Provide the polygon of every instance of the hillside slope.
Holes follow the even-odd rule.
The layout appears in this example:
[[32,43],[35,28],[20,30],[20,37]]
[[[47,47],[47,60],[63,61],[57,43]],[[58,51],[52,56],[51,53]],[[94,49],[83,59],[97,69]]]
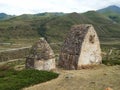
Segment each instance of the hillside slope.
[[27,38],[25,39],[44,37],[46,38],[48,42],[63,42],[63,40],[64,40],[72,25],[77,24],[93,24],[99,36],[101,41],[105,40],[107,41],[109,40],[120,39],[120,24],[116,23],[115,24],[112,20],[105,16],[94,11],[90,11],[82,14],[75,13],[63,14],[57,14],[59,15],[54,14],[46,15],[47,14],[41,16],[41,14],[35,15],[23,15],[12,18],[8,20],[2,21],[0,21],[0,41],[4,41],[12,39],[16,39]]
[[108,17],[117,23],[120,23],[120,7],[113,5],[99,10],[96,11]]
[[110,12],[120,13],[120,7],[119,7],[115,5],[110,5],[112,6],[109,6],[105,8],[98,10],[97,11],[101,13]]
[[48,41],[52,40],[56,41],[57,40],[61,40],[61,41],[66,37],[66,33],[70,30],[71,26],[75,24],[93,24],[93,25],[95,28],[97,32],[99,37],[100,37],[100,40],[111,40],[115,38],[119,38],[118,39],[120,38],[119,33],[120,35],[120,29],[119,31],[120,25],[118,24],[114,24],[114,22],[110,19],[107,17],[105,17],[105,16],[93,11],[89,11],[91,12],[87,12],[83,14],[74,13],[68,14],[64,16],[58,18],[58,17],[55,18],[44,24],[43,26],[46,32],[44,33],[48,40]]
[[4,14],[6,13],[0,13],[0,20],[6,20],[11,18],[15,16]]

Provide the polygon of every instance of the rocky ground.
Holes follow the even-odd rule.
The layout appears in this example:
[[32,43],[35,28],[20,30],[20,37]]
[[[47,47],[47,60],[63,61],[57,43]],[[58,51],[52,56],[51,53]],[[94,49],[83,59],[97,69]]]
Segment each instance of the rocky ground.
[[[112,89],[114,90],[120,90],[120,66],[118,65],[114,66],[110,66],[100,65],[102,66],[98,66],[92,69],[75,70],[56,70],[55,72],[59,73],[60,74],[58,78],[41,84],[39,84],[22,89],[25,90],[112,90]],[[113,88],[111,89],[107,89],[108,88]]]

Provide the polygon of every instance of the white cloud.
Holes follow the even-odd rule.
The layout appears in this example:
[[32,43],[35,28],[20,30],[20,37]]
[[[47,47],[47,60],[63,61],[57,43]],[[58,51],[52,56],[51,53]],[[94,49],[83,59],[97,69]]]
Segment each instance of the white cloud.
[[29,14],[33,13],[48,12],[82,12],[90,10],[95,10],[105,7],[109,5],[114,5],[112,4],[118,5],[120,2],[120,0],[0,0],[0,12],[4,12],[10,14],[17,14],[17,15],[25,13],[31,13]]

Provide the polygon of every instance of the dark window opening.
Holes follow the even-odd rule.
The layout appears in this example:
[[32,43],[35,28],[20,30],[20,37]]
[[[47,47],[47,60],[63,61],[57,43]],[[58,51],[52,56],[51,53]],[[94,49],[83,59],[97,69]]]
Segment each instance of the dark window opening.
[[93,44],[95,40],[94,41],[95,35],[90,35],[89,40],[89,42]]

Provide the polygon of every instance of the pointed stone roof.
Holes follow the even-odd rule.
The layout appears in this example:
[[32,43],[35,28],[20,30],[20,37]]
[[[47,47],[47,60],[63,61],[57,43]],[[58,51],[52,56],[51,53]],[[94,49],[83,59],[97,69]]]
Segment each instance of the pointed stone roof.
[[29,57],[34,58],[37,60],[42,60],[40,59],[46,60],[50,59],[54,57],[54,55],[53,51],[47,42],[44,38],[41,38],[32,46]]
[[61,52],[59,58],[59,66],[63,67],[65,69],[78,69],[85,65],[89,65],[102,63],[101,62],[101,52],[99,40],[96,32],[94,29],[94,27],[90,24],[81,24],[79,25],[74,25],[71,29],[69,33],[68,33],[63,45],[61,49]]
[[30,53],[28,57],[26,59],[26,68],[33,68],[39,70],[50,70],[55,69],[56,65],[55,64],[55,56],[53,51],[47,42],[44,38],[40,38],[32,47],[30,51]]
[[[88,24],[83,24],[79,25],[76,25],[72,26],[72,27],[69,33],[68,34],[68,35],[65,41],[64,42],[63,48],[61,50],[64,54],[64,52],[67,53],[68,53],[72,55],[78,55],[80,53],[80,49],[83,42],[85,36],[89,29],[89,27],[92,27],[92,25]],[[65,47],[67,48],[64,48]]]

